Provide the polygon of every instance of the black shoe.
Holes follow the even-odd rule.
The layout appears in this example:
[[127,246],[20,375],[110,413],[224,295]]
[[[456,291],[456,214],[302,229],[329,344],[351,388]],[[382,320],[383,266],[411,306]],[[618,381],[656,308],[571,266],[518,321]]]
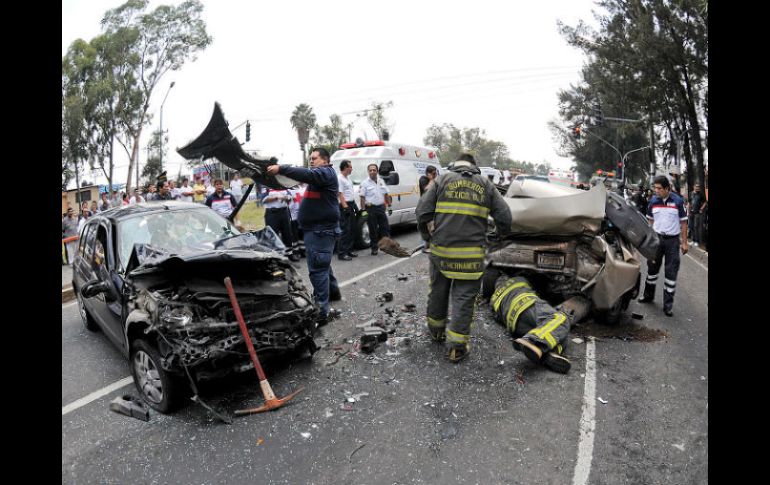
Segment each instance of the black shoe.
[[339,261],[340,260],[347,261],[351,261],[353,258],[350,256],[346,254],[342,254],[338,256]]
[[339,309],[330,308],[327,318],[329,320],[333,320],[339,317],[342,313]]
[[328,319],[326,318],[321,318],[316,321],[316,327],[319,328],[324,326],[328,324]]
[[372,249],[371,251],[371,255],[377,255],[378,253],[378,249]]
[[293,262],[297,262],[300,261],[300,257],[298,254],[294,253],[292,253],[292,254],[288,256],[289,260]]
[[332,301],[340,301],[342,298],[341,293],[339,289],[334,290],[333,288],[331,291],[330,289],[329,300]]
[[664,314],[669,317],[671,317],[673,316],[673,312],[672,309],[664,309]]
[[358,254],[353,252],[350,252],[346,254],[348,255],[348,256],[352,258],[358,257]]
[[637,301],[640,303],[652,303],[654,298],[651,296],[644,296]]

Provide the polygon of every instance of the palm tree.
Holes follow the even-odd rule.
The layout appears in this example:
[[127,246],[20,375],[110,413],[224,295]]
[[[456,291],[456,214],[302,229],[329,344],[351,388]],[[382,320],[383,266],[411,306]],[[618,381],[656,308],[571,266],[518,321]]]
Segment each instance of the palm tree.
[[308,142],[310,131],[315,125],[316,121],[316,117],[309,105],[302,103],[295,108],[290,119],[292,126],[298,133],[298,138],[303,157],[303,164],[306,168],[308,166],[305,148]]

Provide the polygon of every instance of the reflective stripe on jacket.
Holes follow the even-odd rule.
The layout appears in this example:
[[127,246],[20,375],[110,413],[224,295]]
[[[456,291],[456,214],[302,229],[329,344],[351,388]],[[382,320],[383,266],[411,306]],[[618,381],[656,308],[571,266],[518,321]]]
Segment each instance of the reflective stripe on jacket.
[[[489,216],[492,216],[502,235],[510,231],[511,219],[510,209],[489,179],[481,175],[478,168],[468,162],[455,162],[454,166],[446,173],[437,178],[421,198],[416,209],[416,214],[423,238],[431,242],[431,259],[446,278],[472,280],[482,276]],[[430,235],[427,230],[427,224],[434,220],[435,231]]]

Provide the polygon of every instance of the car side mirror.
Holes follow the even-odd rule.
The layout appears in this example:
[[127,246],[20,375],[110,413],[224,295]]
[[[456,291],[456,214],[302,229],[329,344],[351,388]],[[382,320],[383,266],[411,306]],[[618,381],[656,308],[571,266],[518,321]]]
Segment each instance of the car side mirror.
[[81,295],[85,298],[91,298],[96,296],[101,293],[108,293],[108,288],[107,283],[103,281],[93,280],[88,282],[82,287],[80,291]]
[[396,172],[390,172],[390,174],[382,178],[387,185],[398,185],[399,183],[399,174]]

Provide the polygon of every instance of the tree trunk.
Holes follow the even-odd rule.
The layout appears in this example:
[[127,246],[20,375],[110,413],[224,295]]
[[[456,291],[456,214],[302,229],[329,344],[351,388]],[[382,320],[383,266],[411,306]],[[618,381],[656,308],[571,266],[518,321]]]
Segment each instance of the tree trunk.
[[131,178],[135,163],[138,159],[138,155],[140,139],[142,130],[141,125],[136,134],[133,138],[133,143],[131,155],[129,162],[128,173],[126,185],[126,193],[130,195],[131,185]]
[[81,208],[80,195],[80,191],[79,172],[78,165],[76,160],[74,160],[75,169],[76,187],[76,201],[78,214],[82,214]]
[[684,88],[685,92],[684,94],[689,122],[692,145],[697,163],[696,172],[696,183],[702,183],[704,179],[704,161],[703,152],[700,134],[700,124],[697,115],[692,87],[687,69],[683,65],[682,74],[685,85]]

